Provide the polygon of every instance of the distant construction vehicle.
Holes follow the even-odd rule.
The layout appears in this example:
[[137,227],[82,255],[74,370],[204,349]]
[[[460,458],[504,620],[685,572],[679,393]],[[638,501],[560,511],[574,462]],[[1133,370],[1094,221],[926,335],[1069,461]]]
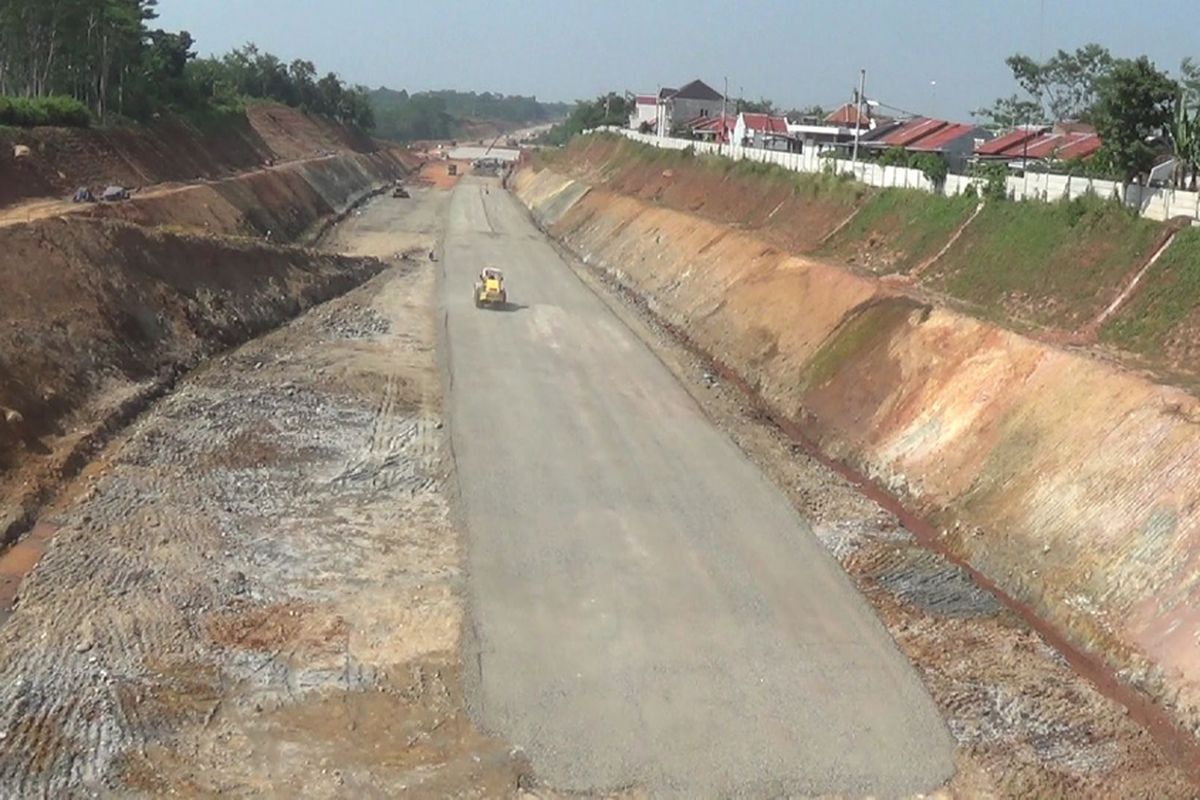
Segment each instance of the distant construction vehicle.
[[507,304],[507,295],[502,272],[498,269],[489,267],[482,270],[474,287],[474,302],[476,307],[495,306],[503,306]]

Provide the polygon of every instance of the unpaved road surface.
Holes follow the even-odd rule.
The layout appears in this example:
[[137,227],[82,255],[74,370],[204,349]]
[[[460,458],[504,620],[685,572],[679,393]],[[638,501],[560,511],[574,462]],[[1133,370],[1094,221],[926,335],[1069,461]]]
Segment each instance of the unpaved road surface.
[[90,467],[42,522],[60,527],[45,556],[21,586],[16,610],[0,629],[0,797],[179,794],[187,796],[394,797],[496,796],[514,793],[523,763],[502,744],[477,734],[465,711],[458,674],[462,608],[461,547],[449,517],[440,379],[436,356],[435,269],[426,259],[405,261],[395,255],[435,247],[448,193],[423,190],[411,201],[379,200],[341,227],[335,247],[388,260],[394,268],[291,324],[209,363],[146,413]]
[[[656,795],[906,794],[936,789],[953,774],[953,741],[915,673],[842,571],[782,495],[707,418],[667,369],[566,266],[510,194],[467,178],[454,191],[446,240],[444,290],[452,436],[469,538],[473,639],[466,657],[473,711],[485,729],[525,749],[539,778],[556,789],[592,792],[637,785]],[[473,275],[484,265],[505,269],[512,306],[504,310],[476,310],[470,296]]]

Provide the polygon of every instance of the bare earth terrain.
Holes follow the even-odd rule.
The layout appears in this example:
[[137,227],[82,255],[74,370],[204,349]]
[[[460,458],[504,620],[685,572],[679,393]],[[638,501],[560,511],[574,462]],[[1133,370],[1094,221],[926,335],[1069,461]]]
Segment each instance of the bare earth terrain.
[[357,290],[201,369],[132,426],[45,520],[60,529],[46,556],[22,585],[16,610],[0,631],[0,794],[56,796],[127,791],[312,796],[502,794],[515,788],[520,766],[504,747],[475,733],[463,710],[458,677],[461,578],[459,541],[449,524],[435,333],[433,265],[397,256],[434,248],[446,193],[429,192],[413,203],[385,200],[345,224],[334,246],[390,260],[395,266]]
[[[543,797],[582,794],[725,796],[863,795],[1195,797],[1192,787],[1149,736],[966,574],[920,547],[896,519],[763,423],[748,400],[593,274],[556,252],[497,183],[468,179],[372,202],[334,231],[326,248],[381,259],[390,267],[367,283],[195,371],[111,444],[41,519],[41,534],[56,533],[0,629],[0,796]],[[512,308],[493,312],[468,306],[471,277],[485,262],[509,273]]]

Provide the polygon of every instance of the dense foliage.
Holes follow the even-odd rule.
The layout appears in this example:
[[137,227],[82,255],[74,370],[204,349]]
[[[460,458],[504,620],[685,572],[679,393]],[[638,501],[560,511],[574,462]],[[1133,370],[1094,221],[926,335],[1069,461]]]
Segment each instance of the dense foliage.
[[50,124],[87,125],[90,116],[103,120],[119,117],[145,120],[162,111],[186,112],[239,106],[243,97],[269,98],[363,127],[371,126],[370,109],[362,89],[347,86],[333,73],[319,78],[312,62],[295,61],[288,65],[250,45],[219,59],[196,60],[193,37],[185,31],[176,33],[150,27],[156,16],[157,0],[0,0],[0,96],[6,98],[0,108],[0,123],[20,125]]
[[1165,138],[1174,119],[1174,107],[1181,88],[1143,56],[1137,59],[1118,60],[1100,83],[1093,114],[1097,130],[1103,141],[1104,153],[1125,179],[1130,180],[1148,173],[1161,149],[1157,143]]
[[580,101],[565,121],[552,129],[541,139],[544,144],[560,145],[586,130],[604,126],[614,125],[623,127],[628,124],[628,119],[634,108],[632,101],[625,96],[610,92],[591,101]]
[[514,125],[534,125],[564,117],[570,107],[561,103],[544,103],[533,97],[485,92],[481,93],[447,90],[412,93],[381,88],[370,92],[369,99],[375,115],[378,135],[399,141],[454,138],[461,134],[463,122],[470,120],[489,120]]

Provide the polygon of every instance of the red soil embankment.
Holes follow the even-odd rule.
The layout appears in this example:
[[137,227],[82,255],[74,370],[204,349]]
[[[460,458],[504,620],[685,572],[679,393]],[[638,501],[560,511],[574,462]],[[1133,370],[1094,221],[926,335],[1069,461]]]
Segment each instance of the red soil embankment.
[[[373,153],[380,147],[367,136],[285,106],[273,104],[250,105],[244,117],[228,117],[201,127],[172,117],[147,126],[85,129],[41,128],[24,130],[0,128],[0,207],[45,196],[67,198],[78,186],[90,186],[96,191],[113,184],[136,188],[165,183],[221,179],[274,162],[308,159],[331,153]],[[23,144],[31,150],[29,157],[15,158],[14,146]]]
[[586,185],[548,170],[525,169],[514,179],[515,190],[549,232],[591,265],[609,272],[700,347],[736,372],[780,418],[796,423],[826,453],[868,475],[941,529],[940,543],[1063,632],[1073,644],[1109,665],[1124,681],[1161,703],[1187,731],[1200,731],[1200,413],[1200,401],[1184,392],[912,297],[869,275],[777,250],[764,236],[644,199]]

